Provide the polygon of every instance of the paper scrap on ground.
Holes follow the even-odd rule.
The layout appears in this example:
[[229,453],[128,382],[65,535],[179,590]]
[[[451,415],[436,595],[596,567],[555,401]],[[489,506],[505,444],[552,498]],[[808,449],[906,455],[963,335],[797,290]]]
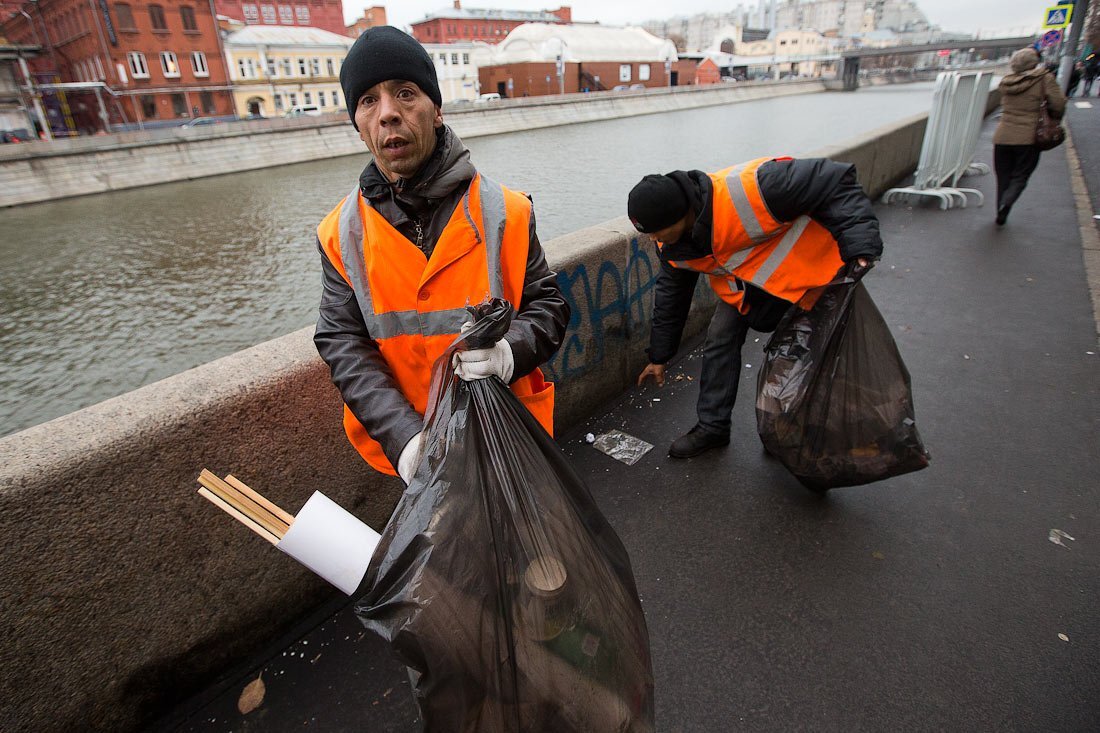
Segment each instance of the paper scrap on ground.
[[628,465],[634,465],[646,453],[653,448],[653,445],[637,438],[617,430],[612,430],[597,437],[593,445],[598,450]]
[[1068,545],[1064,544],[1063,539],[1067,539],[1071,541],[1076,539],[1060,529],[1051,529],[1048,536],[1049,541],[1055,544],[1065,547],[1069,549]]

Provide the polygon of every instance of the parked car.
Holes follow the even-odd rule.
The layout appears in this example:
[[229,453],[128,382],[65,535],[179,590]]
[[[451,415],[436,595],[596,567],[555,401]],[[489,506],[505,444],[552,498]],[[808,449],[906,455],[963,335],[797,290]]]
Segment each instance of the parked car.
[[501,100],[501,95],[498,93],[492,92],[494,93],[489,93],[481,94],[475,101],[475,103],[485,103],[499,101]]
[[222,122],[219,119],[210,117],[197,117],[190,120],[182,125],[183,128],[191,128],[215,124]]
[[611,91],[625,91],[629,89],[628,85],[624,84],[620,84],[613,87]]
[[322,113],[319,107],[315,105],[296,105],[289,108],[283,116],[287,117],[316,116],[320,116]]
[[9,130],[0,130],[0,144],[5,143],[10,143],[29,142],[35,140],[33,133],[29,130],[24,128]]
[[636,83],[629,86],[629,90],[645,90],[646,86],[640,83]]

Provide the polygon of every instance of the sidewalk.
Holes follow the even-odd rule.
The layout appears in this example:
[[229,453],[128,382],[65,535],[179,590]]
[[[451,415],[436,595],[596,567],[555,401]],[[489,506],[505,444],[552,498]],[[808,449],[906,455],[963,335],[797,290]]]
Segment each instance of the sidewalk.
[[[986,193],[986,206],[942,211],[930,204],[879,206],[887,253],[865,281],[895,336],[912,375],[918,426],[934,460],[928,469],[880,483],[814,496],[765,456],[755,433],[753,394],[763,337],[745,348],[743,383],[730,447],[684,462],[667,458],[668,442],[692,425],[700,359],[696,350],[674,366],[670,386],[635,391],[560,440],[629,550],[649,625],[655,672],[658,730],[667,733],[779,730],[1087,730],[1100,718],[1100,359],[1065,146],[1046,154],[1005,228],[994,227],[993,174],[966,180]],[[418,731],[405,673],[346,607],[324,609],[234,679],[215,686],[153,729],[187,731]],[[1100,104],[1072,109],[1068,119],[1096,211],[1100,184]],[[582,436],[615,428],[657,446],[633,467],[618,463],[585,444]],[[263,706],[243,718],[235,707],[243,686],[262,672],[267,691]],[[984,130],[977,159],[991,164],[992,120]],[[1051,542],[1054,528],[1076,539]]]

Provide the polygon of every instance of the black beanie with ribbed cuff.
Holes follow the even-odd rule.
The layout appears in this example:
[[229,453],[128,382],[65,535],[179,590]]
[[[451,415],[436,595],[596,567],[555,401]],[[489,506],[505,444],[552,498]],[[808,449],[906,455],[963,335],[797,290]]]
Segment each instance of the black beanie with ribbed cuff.
[[645,176],[630,192],[628,198],[628,216],[637,230],[644,233],[651,233],[659,231],[674,224],[687,215],[689,208],[688,198],[680,186],[671,176],[651,174]]
[[413,82],[438,106],[443,106],[434,63],[422,45],[405,32],[391,26],[379,26],[367,30],[355,41],[344,60],[340,72],[340,81],[351,120],[355,127],[355,110],[362,95],[378,83],[395,79]]

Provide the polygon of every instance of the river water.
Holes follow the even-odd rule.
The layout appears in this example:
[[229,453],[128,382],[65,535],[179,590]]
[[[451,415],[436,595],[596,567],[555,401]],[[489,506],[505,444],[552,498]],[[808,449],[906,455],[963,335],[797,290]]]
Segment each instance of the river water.
[[[28,427],[313,323],[320,291],[319,266],[314,226],[351,188],[368,156],[334,159],[0,210],[0,436]],[[932,83],[865,88],[853,93],[819,93],[470,139],[467,143],[477,167],[508,186],[533,194],[539,234],[542,241],[625,214],[626,192],[646,173],[695,168],[712,170],[763,155],[800,155],[930,108]]]

